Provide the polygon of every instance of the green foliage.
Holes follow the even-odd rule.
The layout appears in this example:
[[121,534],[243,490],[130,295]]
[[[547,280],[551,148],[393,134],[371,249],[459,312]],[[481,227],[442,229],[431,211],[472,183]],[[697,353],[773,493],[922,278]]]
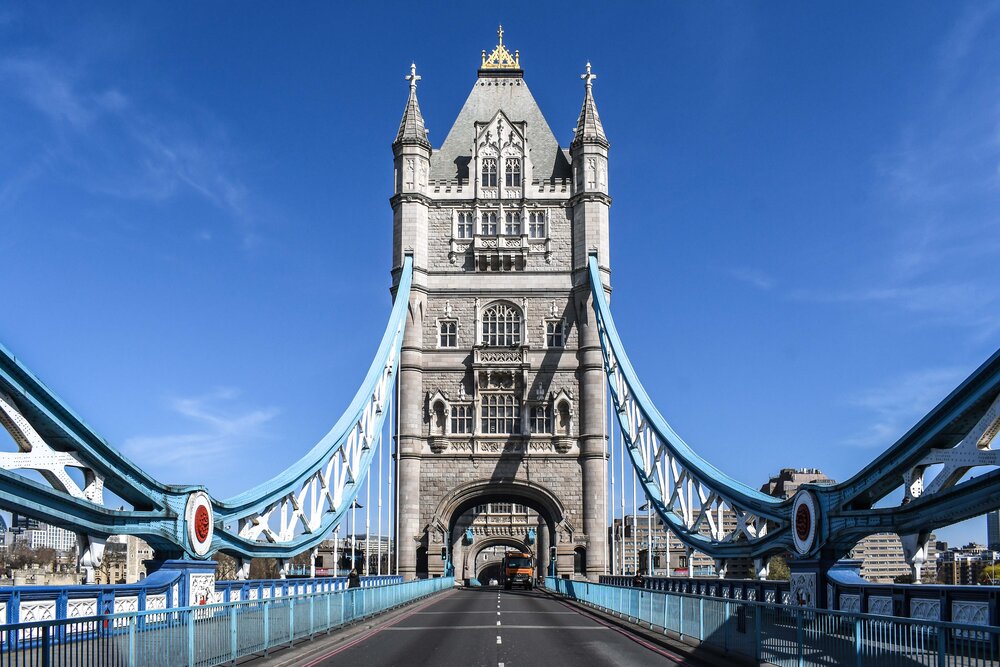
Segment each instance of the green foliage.
[[979,583],[987,585],[1000,585],[1000,564],[994,564],[984,568],[980,573],[979,578]]
[[790,580],[790,571],[784,556],[772,556],[768,562],[768,580]]

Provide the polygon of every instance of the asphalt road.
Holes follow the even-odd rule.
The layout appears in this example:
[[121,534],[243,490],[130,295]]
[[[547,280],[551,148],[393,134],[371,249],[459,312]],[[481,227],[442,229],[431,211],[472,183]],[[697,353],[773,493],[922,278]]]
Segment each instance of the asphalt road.
[[446,593],[360,638],[313,660],[307,665],[341,665],[465,667],[524,667],[540,665],[544,667],[570,666],[575,667],[684,664],[680,657],[617,628],[610,626],[540,592],[512,591],[483,588]]

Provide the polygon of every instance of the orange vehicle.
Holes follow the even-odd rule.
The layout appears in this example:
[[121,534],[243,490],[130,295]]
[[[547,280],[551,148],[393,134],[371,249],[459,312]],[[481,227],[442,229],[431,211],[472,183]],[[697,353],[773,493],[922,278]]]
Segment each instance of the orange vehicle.
[[502,567],[504,589],[509,590],[516,585],[521,586],[530,591],[533,587],[533,560],[531,554],[519,552],[508,552],[504,555]]

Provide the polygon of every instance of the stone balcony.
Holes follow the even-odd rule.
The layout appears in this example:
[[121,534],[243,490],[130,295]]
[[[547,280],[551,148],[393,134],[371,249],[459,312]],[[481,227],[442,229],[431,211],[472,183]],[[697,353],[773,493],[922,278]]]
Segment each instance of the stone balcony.
[[504,366],[519,367],[528,365],[528,354],[529,350],[527,346],[512,348],[478,346],[474,348],[473,361],[474,366],[488,366],[493,367]]

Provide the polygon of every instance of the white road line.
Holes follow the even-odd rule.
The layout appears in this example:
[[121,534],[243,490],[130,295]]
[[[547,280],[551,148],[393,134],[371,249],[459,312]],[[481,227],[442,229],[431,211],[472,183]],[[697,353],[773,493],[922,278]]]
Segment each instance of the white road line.
[[[496,626],[482,625],[465,625],[461,626],[393,626],[385,628],[384,631],[388,632],[407,631],[415,631],[428,632],[468,630],[495,629]],[[605,631],[610,628],[597,625],[575,625],[571,626],[559,625],[513,625],[502,626],[507,629],[542,630],[574,630]]]
[[501,625],[501,621],[499,620],[498,619],[496,625],[499,626]]
[[502,643],[501,640],[501,636],[497,636],[497,643],[498,645]]

